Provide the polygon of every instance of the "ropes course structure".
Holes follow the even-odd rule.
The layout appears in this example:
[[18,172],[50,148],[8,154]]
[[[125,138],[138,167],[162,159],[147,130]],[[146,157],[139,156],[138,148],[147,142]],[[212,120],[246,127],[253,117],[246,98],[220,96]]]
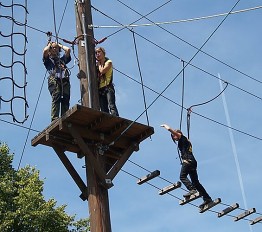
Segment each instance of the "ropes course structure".
[[[109,38],[113,40],[112,36],[125,29],[132,33],[133,45],[135,52],[136,63],[140,78],[140,82],[114,66],[114,70],[123,76],[135,82],[140,85],[142,89],[144,109],[137,117],[124,127],[121,127],[121,132],[109,143],[105,144],[102,148],[102,153],[108,150],[123,137],[140,117],[145,114],[148,126],[150,125],[149,120],[148,109],[154,105],[160,98],[164,99],[177,106],[181,109],[179,129],[181,129],[184,109],[187,111],[187,125],[188,139],[190,134],[190,121],[191,113],[210,121],[215,124],[228,128],[229,126],[192,110],[193,108],[207,104],[215,100],[230,86],[259,100],[262,100],[261,97],[226,80],[223,80],[210,72],[205,70],[192,62],[197,54],[201,53],[210,57],[222,64],[247,77],[257,82],[262,82],[245,73],[203,51],[203,48],[219,27],[229,15],[260,9],[261,6],[238,11],[233,11],[234,7],[238,4],[239,0],[228,13],[204,17],[185,20],[180,20],[179,22],[187,21],[192,21],[217,17],[225,16],[224,20],[217,27],[204,43],[199,47],[193,45],[186,41],[186,44],[196,49],[194,55],[187,61],[183,59],[179,56],[171,52],[150,38],[149,39],[137,30],[136,31],[131,27],[157,26],[168,33],[173,34],[160,25],[178,23],[178,21],[159,23],[154,22],[146,17],[172,1],[170,0],[160,6],[146,15],[141,14],[134,10],[138,14],[142,17],[132,23],[128,24],[123,24],[116,20],[112,17],[104,13],[96,7],[92,6],[93,10],[97,11],[104,16],[118,23],[121,26],[113,26],[109,28],[121,28],[118,31],[108,35],[99,40],[93,39],[95,45],[102,43]],[[136,37],[139,37],[161,50],[174,57],[182,62],[182,67],[180,70],[166,86],[162,91],[157,91],[146,85],[143,79],[138,53]],[[224,89],[217,95],[211,99],[202,103],[192,105],[188,108],[185,108],[184,100],[185,94],[184,90],[185,84],[185,71],[190,67],[197,69],[211,77],[221,80],[225,85]],[[227,208],[221,211],[207,209],[212,213],[216,213],[219,217],[226,215],[235,219],[235,221],[242,219],[249,221],[251,225],[260,223],[262,214],[253,209],[248,210],[239,207],[237,203],[233,205],[219,201],[220,206],[226,206]],[[11,115],[14,122],[24,123],[28,116],[25,110],[25,114],[24,119],[18,120],[12,106],[14,101],[19,99],[24,101],[25,109],[28,107],[25,94],[21,97],[12,95],[12,99],[4,98],[0,91],[0,115]],[[18,85],[16,80],[11,78],[15,65],[19,64],[26,76],[26,67],[23,60],[13,61],[11,65],[5,63],[0,60],[1,69],[11,69],[10,76],[7,75],[0,78],[0,83],[9,81],[14,88],[24,89],[25,93],[26,83],[26,78],[23,85]],[[56,41],[61,40],[71,45],[73,53],[78,63],[78,59],[75,54],[75,45],[78,45],[79,41],[83,40],[84,34],[76,37],[71,41],[60,37],[59,34],[63,18],[68,4],[68,0],[67,1],[58,30],[56,27],[56,19],[54,1],[53,1],[53,15],[55,36],[54,37]],[[165,96],[166,89],[170,90],[173,83],[180,78],[182,73],[182,98],[179,104],[172,98]],[[23,23],[16,21],[12,16],[2,16],[1,9],[10,7],[12,6],[5,6],[0,2],[0,22],[3,20],[8,20],[12,22],[13,26],[27,27],[45,34],[51,39],[52,33],[43,31],[28,25],[27,22]],[[0,39],[12,38],[13,39],[17,36],[21,36],[26,44],[27,40],[26,33],[14,32],[7,36],[0,31]],[[18,51],[11,45],[0,45],[0,49],[7,49],[11,51],[14,56],[25,56],[26,50],[22,51]],[[145,93],[145,88],[157,95],[150,104],[147,103]],[[262,142],[262,138],[246,132],[237,128],[229,128]],[[11,113],[2,113],[2,105],[8,102],[11,106]],[[147,172],[149,177],[152,172],[140,165],[134,162],[129,159],[128,161]],[[237,208],[244,213],[240,215],[227,214]],[[253,220],[244,218],[252,213],[256,213],[259,217]],[[148,184],[162,193],[167,190],[147,182]],[[142,19],[150,20],[150,24],[134,24]],[[158,175],[158,177],[174,187],[176,184]],[[138,176],[122,169],[121,171],[139,180]],[[180,197],[169,192],[168,193],[170,196],[178,200],[184,200]],[[20,4],[13,4],[12,7],[17,7],[22,8],[27,15],[26,7],[20,6]],[[89,25],[90,28],[100,29],[110,27]],[[32,122],[29,128],[23,127],[28,130],[27,139],[29,135],[29,131],[41,132],[31,128]],[[58,136],[50,135],[50,138],[64,140]],[[121,1],[117,0],[118,2],[131,10],[133,10]],[[187,203],[195,207],[199,207],[196,205],[187,201]],[[22,153],[19,164],[20,165],[23,157]],[[1,122],[10,123],[2,119]],[[23,153],[25,149],[26,144],[25,142]],[[68,139],[67,143],[72,142]],[[35,110],[35,112],[38,104],[38,101]],[[178,187],[185,191],[185,189]],[[174,36],[179,39],[180,37]]]
[[[27,108],[29,107],[26,95],[27,79],[26,80],[27,72],[25,61],[27,40],[27,33],[26,28],[28,11],[27,10],[27,2],[26,0],[21,4],[13,3],[9,5],[6,5],[0,2],[0,24],[5,24],[10,23],[10,31],[0,31],[0,53],[5,55],[1,55],[0,62],[0,84],[1,88],[0,93],[0,115],[4,116],[5,115],[11,116],[14,122],[23,123],[28,119]],[[18,22],[16,19],[18,12],[23,15],[22,19]],[[23,112],[17,111],[18,106],[23,108]]]

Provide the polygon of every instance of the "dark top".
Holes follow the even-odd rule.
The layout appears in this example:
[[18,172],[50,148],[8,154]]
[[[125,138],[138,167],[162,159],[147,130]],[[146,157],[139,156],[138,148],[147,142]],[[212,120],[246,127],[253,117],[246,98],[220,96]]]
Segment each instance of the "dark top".
[[61,58],[57,57],[56,58],[52,58],[49,56],[45,58],[44,56],[43,59],[43,60],[45,68],[46,68],[50,75],[55,75],[56,77],[56,74],[61,73],[67,69],[66,64],[70,62],[71,60],[71,56],[69,55],[68,57],[64,54]]
[[194,154],[193,156],[192,149],[192,145],[190,141],[183,135],[181,135],[181,137],[178,142],[178,147],[181,153],[181,156],[182,160],[190,160],[195,161]]

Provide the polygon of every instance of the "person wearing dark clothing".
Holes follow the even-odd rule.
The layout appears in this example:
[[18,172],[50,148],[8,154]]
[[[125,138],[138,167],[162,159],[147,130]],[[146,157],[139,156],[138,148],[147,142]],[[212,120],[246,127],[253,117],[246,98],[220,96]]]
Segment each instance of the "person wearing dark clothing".
[[[70,87],[69,72],[66,65],[71,61],[70,50],[67,46],[62,46],[64,45],[54,42],[49,42],[47,46],[43,49],[43,63],[49,74],[48,83],[48,88],[51,96],[52,96],[51,118],[51,122],[59,117],[60,107],[61,104],[61,116],[69,109],[70,95]],[[64,49],[64,53],[62,57],[60,57],[60,51]]]
[[[166,124],[162,124],[164,125],[160,125],[163,127],[171,133],[171,136],[174,142],[178,140],[178,147],[180,151],[181,155],[182,165],[180,173],[180,179],[181,181],[189,191],[188,193],[183,196],[185,197],[189,197],[193,194],[197,193],[198,190],[199,194],[203,197],[204,202],[198,207],[202,207],[212,201],[211,197],[209,195],[198,179],[197,166],[197,162],[193,154],[192,149],[192,145],[190,141],[185,137],[181,131],[182,130],[175,130],[171,128]],[[187,178],[188,174],[191,180],[191,181]]]
[[98,82],[98,90],[99,96],[100,110],[104,112],[109,113],[115,116],[119,116],[119,114],[116,106],[115,91],[113,83],[113,68],[112,61],[107,57],[105,57],[105,49],[101,47],[97,47],[95,51],[96,58],[97,62]]

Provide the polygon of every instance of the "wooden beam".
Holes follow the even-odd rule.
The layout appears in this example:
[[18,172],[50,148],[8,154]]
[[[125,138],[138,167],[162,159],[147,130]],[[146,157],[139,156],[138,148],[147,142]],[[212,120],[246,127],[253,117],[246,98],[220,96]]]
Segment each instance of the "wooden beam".
[[253,225],[261,221],[262,221],[262,216],[256,218],[250,222],[250,225]]
[[88,199],[87,188],[87,187],[81,178],[78,173],[73,166],[70,161],[65,154],[62,149],[58,146],[54,144],[53,148],[56,153],[61,161],[64,165],[67,170],[77,185],[82,193],[80,196],[82,200],[84,200]]
[[199,210],[200,213],[204,213],[206,211],[210,209],[221,202],[221,200],[222,199],[218,198],[213,201],[209,203]]
[[151,173],[141,178],[137,181],[137,184],[141,185],[142,184],[160,175],[160,171],[158,170],[156,170],[152,172]]
[[250,208],[252,209],[247,210],[243,213],[235,217],[234,221],[237,221],[244,218],[249,215],[256,212],[256,209],[254,208]]
[[159,191],[159,195],[162,195],[167,193],[173,190],[181,187],[181,181],[180,183],[179,181],[175,183],[166,187],[165,187]]
[[101,166],[95,158],[93,153],[86,144],[82,138],[77,131],[77,130],[74,129],[73,125],[69,123],[68,126],[68,128],[72,136],[76,139],[76,143],[78,144],[80,148],[83,153],[84,154],[85,154],[92,164],[93,168],[94,167],[97,174],[102,182],[102,183],[106,184],[105,181],[106,177],[106,173],[105,172],[102,168]]
[[123,166],[125,163],[129,158],[133,152],[133,151],[137,149],[138,145],[137,143],[132,143],[127,149],[124,153],[112,168],[109,172],[108,174],[108,178],[112,180],[114,179],[114,178]]
[[224,216],[225,215],[238,208],[239,206],[239,204],[237,203],[234,204],[228,207],[220,212],[219,212],[217,216],[220,217]]
[[192,194],[189,198],[184,198],[184,199],[179,201],[179,204],[182,205],[186,204],[201,197],[201,196],[198,191],[196,194]]

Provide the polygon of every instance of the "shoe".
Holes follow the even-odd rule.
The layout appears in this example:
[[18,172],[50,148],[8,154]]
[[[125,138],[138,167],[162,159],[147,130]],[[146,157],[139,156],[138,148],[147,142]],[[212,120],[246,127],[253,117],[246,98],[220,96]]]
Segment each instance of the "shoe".
[[204,208],[204,206],[210,204],[208,203],[212,202],[212,199],[209,199],[205,200],[200,206],[199,204],[199,208]]
[[186,198],[191,196],[192,195],[197,193],[197,190],[193,189],[194,190],[191,190],[187,193],[182,196]]

